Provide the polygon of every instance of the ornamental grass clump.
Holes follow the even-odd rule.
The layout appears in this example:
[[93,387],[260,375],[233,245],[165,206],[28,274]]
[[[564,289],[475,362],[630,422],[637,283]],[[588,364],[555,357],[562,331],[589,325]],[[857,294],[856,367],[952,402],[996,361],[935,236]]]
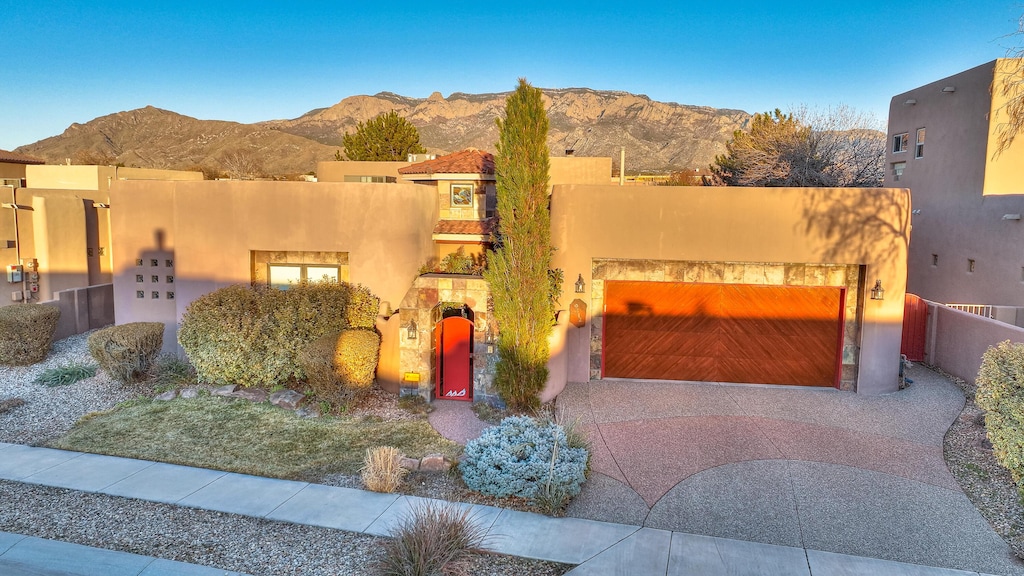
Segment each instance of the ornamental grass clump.
[[50,387],[62,386],[69,385],[94,376],[97,370],[96,366],[74,363],[44,370],[36,379],[35,382]]
[[360,472],[364,486],[371,491],[385,493],[392,493],[396,491],[408,471],[400,466],[401,453],[397,448],[389,446],[380,446],[373,448],[367,449],[363,466]]
[[985,423],[988,438],[992,444],[995,457],[1011,474],[1018,487],[1019,491],[1024,498],[1024,344],[1005,341],[994,347],[989,347],[984,354],[977,379],[976,404],[985,411]]
[[387,576],[431,576],[443,574],[460,574],[465,572],[459,564],[471,552],[482,550],[487,542],[487,529],[476,521],[468,506],[428,501],[413,508],[392,531],[392,539],[385,542],[385,556],[381,564],[381,572]]
[[552,422],[544,422],[523,416],[506,417],[498,426],[487,428],[478,438],[467,443],[460,468],[466,485],[474,491],[498,497],[516,496],[534,500],[548,500],[555,494],[562,503],[578,495],[585,480],[589,459],[589,452],[586,448],[570,446],[564,428]]

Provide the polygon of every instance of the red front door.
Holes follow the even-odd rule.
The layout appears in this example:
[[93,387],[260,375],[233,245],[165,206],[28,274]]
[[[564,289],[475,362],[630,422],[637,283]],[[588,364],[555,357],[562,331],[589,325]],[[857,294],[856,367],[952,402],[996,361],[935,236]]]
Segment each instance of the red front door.
[[437,371],[438,377],[437,398],[472,401],[472,378],[471,359],[473,323],[463,317],[448,317],[437,324],[437,356],[438,360]]

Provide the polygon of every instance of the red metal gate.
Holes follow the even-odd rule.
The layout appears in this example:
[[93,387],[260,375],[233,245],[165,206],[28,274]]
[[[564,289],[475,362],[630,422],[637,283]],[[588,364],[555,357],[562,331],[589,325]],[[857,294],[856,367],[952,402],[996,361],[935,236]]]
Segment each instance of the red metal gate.
[[927,304],[924,300],[913,294],[907,293],[905,297],[905,306],[903,324],[901,348],[901,354],[906,355],[908,360],[920,362],[924,361],[927,318],[928,309]]
[[436,344],[438,384],[436,395],[439,398],[472,401],[472,373],[471,362],[473,323],[463,317],[449,317],[439,322],[436,329],[437,333]]

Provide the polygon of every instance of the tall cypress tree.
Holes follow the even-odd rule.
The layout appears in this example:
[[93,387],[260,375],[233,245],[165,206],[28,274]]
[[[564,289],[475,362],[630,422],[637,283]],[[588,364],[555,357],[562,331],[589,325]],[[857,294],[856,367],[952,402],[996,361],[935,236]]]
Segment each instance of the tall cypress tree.
[[553,309],[548,269],[551,258],[550,219],[548,208],[549,151],[546,143],[549,121],[543,106],[541,90],[520,79],[517,89],[507,98],[504,117],[497,120],[499,131],[495,166],[499,228],[496,249],[489,254],[485,278],[489,281],[494,304],[494,318],[499,330],[496,387],[510,408],[522,410],[536,407],[548,376],[547,363],[550,353],[547,340],[553,325]]

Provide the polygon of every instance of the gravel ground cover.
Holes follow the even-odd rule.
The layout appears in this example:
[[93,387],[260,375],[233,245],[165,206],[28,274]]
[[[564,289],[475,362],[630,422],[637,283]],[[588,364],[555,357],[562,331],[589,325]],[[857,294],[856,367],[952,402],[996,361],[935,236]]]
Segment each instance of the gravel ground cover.
[[[257,576],[373,574],[382,555],[381,539],[372,536],[129,499],[0,480],[0,530],[244,572]],[[112,381],[103,373],[67,386],[50,387],[34,382],[44,370],[73,363],[95,364],[86,349],[87,333],[55,342],[46,361],[27,367],[0,366],[0,442],[43,446],[67,433],[84,414],[111,409],[122,401],[154,393],[151,386],[144,384],[125,386]],[[473,554],[461,568],[466,574],[558,576],[572,568],[568,565],[490,554]],[[495,503],[485,498],[476,499],[458,487],[459,481],[447,476],[418,474],[406,482],[403,492],[434,498]],[[360,409],[383,418],[423,418],[398,408],[382,394],[371,396]],[[320,479],[325,484],[362,488],[358,476],[336,475]]]
[[947,465],[964,492],[993,528],[1010,546],[1019,558],[1024,559],[1024,509],[1020,496],[1009,472],[998,463],[988,442],[984,425],[984,411],[974,403],[976,386],[933,367],[937,371],[959,385],[965,394],[966,402],[960,415],[951,426],[944,437],[944,454]]

